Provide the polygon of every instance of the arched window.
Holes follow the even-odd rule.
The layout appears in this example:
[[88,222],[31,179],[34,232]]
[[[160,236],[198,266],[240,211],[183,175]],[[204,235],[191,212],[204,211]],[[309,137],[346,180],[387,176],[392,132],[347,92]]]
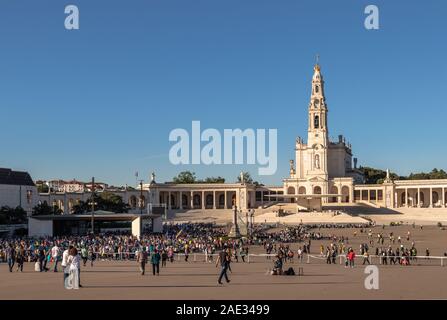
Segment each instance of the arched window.
[[439,201],[439,197],[438,192],[434,191],[432,193],[432,203],[433,201],[432,205],[437,205]]
[[316,86],[315,88],[315,92],[318,93],[319,93],[319,86]]
[[187,207],[188,205],[188,196],[184,194],[182,194],[182,205],[183,207]]
[[201,206],[201,196],[197,194],[193,196],[193,202],[194,206]]
[[209,194],[206,197],[206,205],[209,206],[213,206],[214,202],[213,195]]
[[320,158],[318,154],[316,155],[315,156],[315,167],[316,169],[320,169]]
[[350,201],[349,198],[350,200],[350,190],[348,186],[343,186],[341,190],[342,196],[343,194],[342,198],[342,202],[346,202],[346,203]]
[[315,115],[314,120],[314,128],[317,129],[319,128],[319,116],[317,115]]
[[[331,190],[331,194],[338,194],[338,188],[336,186],[332,186]],[[331,200],[328,202],[334,202],[334,203],[338,202],[338,198],[336,197],[332,197],[328,199]]]

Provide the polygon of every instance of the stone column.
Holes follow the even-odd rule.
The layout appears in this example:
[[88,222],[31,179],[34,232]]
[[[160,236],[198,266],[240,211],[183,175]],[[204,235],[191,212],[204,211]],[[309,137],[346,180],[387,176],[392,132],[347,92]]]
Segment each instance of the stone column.
[[190,194],[190,205],[191,209],[194,209],[193,195],[193,191],[191,191]]
[[418,186],[417,193],[417,207],[420,208],[421,206],[421,201],[420,197],[421,199],[420,193],[420,189]]
[[[341,194],[342,192],[342,187],[341,183],[338,187],[338,194]],[[337,202],[340,204],[342,201],[342,197],[337,197]]]
[[395,191],[394,195],[395,199],[394,197],[394,202],[392,202],[396,205],[393,207],[397,208],[398,206],[398,201],[399,201],[398,197],[398,193],[399,192]]
[[371,192],[371,191],[372,190],[368,189],[368,202],[372,201],[371,200],[371,196],[370,198]]
[[445,197],[445,189],[446,188],[442,187],[442,206],[447,207],[447,205],[445,201],[446,200]]
[[204,197],[205,193],[203,190],[201,194],[202,196],[201,198],[202,210],[206,209],[205,208],[205,199]]
[[227,209],[228,208],[227,203],[227,192],[225,189],[224,194],[224,209]]
[[354,201],[354,195],[355,197],[354,192],[355,194],[354,189],[354,185],[351,185],[351,187],[349,187],[349,194],[350,192],[349,199],[349,203],[354,203],[355,199]]
[[168,195],[168,209],[171,210],[171,193],[169,190]]
[[179,209],[182,210],[183,208],[182,195],[182,191],[179,191]]
[[431,186],[430,189],[430,202],[429,207],[432,208],[433,208],[433,190]]
[[216,209],[217,208],[216,203],[216,193],[214,189],[213,192],[213,209]]

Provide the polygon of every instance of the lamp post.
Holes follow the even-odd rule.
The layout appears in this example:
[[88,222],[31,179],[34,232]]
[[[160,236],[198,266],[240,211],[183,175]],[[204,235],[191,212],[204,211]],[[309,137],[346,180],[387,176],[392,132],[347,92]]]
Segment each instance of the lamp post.
[[91,216],[91,223],[92,233],[94,236],[94,221],[95,203],[94,195],[95,187],[95,180],[93,176],[92,178],[91,195],[91,207],[92,211]]
[[144,214],[143,213],[143,181],[145,180],[140,180],[140,215]]

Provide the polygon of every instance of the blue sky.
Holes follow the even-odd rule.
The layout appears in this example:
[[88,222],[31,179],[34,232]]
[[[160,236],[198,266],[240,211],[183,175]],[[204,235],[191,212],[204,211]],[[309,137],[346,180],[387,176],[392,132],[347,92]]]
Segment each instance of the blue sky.
[[[445,40],[447,3],[441,0],[418,1],[340,0],[311,1],[283,0],[156,0],[108,1],[4,0],[0,2],[0,135],[0,166],[30,171],[34,179],[71,178],[86,180],[92,177],[114,184],[134,184],[136,171],[145,179],[155,170],[159,181],[169,180],[181,170],[192,170],[200,177],[224,175],[231,183],[242,169],[248,171],[265,184],[279,184],[288,173],[288,160],[293,158],[295,136],[307,136],[307,113],[313,64],[318,52],[326,85],[330,136],[345,135],[361,165],[390,169],[401,174],[447,167],[446,129],[447,45]],[[200,120],[203,128],[278,128],[278,172],[273,176],[256,177],[258,166],[174,166],[169,163],[169,132],[175,128],[191,128],[191,120]],[[380,8],[380,30],[369,31],[364,28],[364,9],[370,3]],[[76,4],[80,11],[80,31],[66,31],[64,26],[66,4]]]

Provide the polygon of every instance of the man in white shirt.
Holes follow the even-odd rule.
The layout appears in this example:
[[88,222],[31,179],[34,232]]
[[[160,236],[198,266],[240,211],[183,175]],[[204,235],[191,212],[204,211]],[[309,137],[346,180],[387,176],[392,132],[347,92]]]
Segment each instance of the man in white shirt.
[[59,271],[57,270],[57,266],[59,257],[59,248],[56,243],[52,248],[51,251],[51,255],[53,260],[53,264],[54,266],[53,271],[55,272]]
[[65,287],[65,282],[68,277],[69,273],[67,272],[66,274],[66,268],[68,263],[69,251],[69,250],[74,247],[70,245],[69,248],[64,251],[62,255],[62,260],[61,265],[63,268],[63,275],[64,285]]

